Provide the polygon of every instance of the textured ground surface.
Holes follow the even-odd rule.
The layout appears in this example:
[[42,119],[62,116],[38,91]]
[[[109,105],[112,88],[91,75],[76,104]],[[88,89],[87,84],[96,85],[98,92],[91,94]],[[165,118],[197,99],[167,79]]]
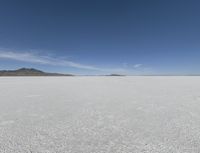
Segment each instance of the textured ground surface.
[[0,153],[200,153],[200,77],[56,77],[12,77],[10,78],[0,78]]

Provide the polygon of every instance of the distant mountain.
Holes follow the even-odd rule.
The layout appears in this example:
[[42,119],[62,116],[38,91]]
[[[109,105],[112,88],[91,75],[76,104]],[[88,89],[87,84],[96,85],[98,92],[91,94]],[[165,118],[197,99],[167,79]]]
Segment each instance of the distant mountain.
[[32,68],[20,68],[22,69],[14,70],[0,70],[0,76],[73,76],[72,74],[68,74],[52,73],[45,72]]
[[109,75],[107,76],[124,76],[126,75],[118,74],[111,74]]

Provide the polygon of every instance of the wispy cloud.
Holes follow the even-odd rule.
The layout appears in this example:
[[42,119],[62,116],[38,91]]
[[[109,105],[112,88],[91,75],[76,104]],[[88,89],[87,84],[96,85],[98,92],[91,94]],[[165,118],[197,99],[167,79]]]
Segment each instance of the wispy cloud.
[[0,51],[0,59],[7,59],[19,61],[32,63],[48,65],[59,66],[63,66],[77,68],[81,69],[94,70],[101,70],[98,68],[90,65],[86,65],[74,62],[68,60],[64,60],[59,58],[55,58],[48,56],[42,56],[35,54],[26,52],[22,53],[7,51]]
[[95,66],[91,65],[87,65],[69,60],[66,59],[66,60],[61,57],[45,56],[38,54],[30,52],[24,52],[8,51],[4,51],[0,50],[0,59],[6,59],[20,61],[30,63],[45,65],[59,66],[76,68],[77,69],[87,70],[97,72],[97,74],[105,74],[114,73],[130,75],[139,74],[144,74],[146,71],[145,67],[141,67],[144,65],[140,64],[135,64],[132,68],[126,63],[123,64],[122,67],[108,68],[102,68]]
[[137,68],[138,68],[144,65],[141,64],[136,64],[132,67]]

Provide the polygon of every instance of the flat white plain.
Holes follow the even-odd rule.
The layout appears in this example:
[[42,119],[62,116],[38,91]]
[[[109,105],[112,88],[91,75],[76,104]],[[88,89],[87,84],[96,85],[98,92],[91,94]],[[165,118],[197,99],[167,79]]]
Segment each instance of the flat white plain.
[[177,77],[167,76],[141,77],[136,77],[0,77],[0,152],[3,153],[142,153],[200,153],[200,77]]

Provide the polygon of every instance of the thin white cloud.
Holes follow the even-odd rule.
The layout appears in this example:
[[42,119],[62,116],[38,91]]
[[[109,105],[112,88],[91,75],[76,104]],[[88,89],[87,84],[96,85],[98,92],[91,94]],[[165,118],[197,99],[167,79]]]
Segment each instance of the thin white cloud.
[[136,64],[132,67],[137,68],[138,68],[142,66],[142,64]]
[[55,58],[47,56],[40,56],[35,54],[29,53],[20,53],[8,51],[0,51],[0,59],[7,59],[19,61],[32,63],[48,65],[59,66],[63,66],[77,68],[81,69],[94,70],[101,70],[98,68],[93,66],[87,65],[82,64],[74,62],[68,60],[58,59],[60,58]]
[[97,73],[102,74],[108,74],[113,73],[129,75],[140,74],[144,74],[146,71],[144,67],[143,68],[139,68],[144,65],[141,64],[135,64],[133,67],[135,68],[128,67],[127,63],[122,66],[124,67],[110,68],[102,68],[91,65],[87,65],[75,62],[68,60],[63,59],[63,57],[61,58],[56,58],[52,56],[41,56],[41,55],[29,52],[22,52],[8,51],[4,51],[0,50],[0,59],[4,59],[20,61],[29,63],[33,63],[37,64],[46,65],[59,66],[76,68],[77,69],[81,69],[86,70],[99,72]]

